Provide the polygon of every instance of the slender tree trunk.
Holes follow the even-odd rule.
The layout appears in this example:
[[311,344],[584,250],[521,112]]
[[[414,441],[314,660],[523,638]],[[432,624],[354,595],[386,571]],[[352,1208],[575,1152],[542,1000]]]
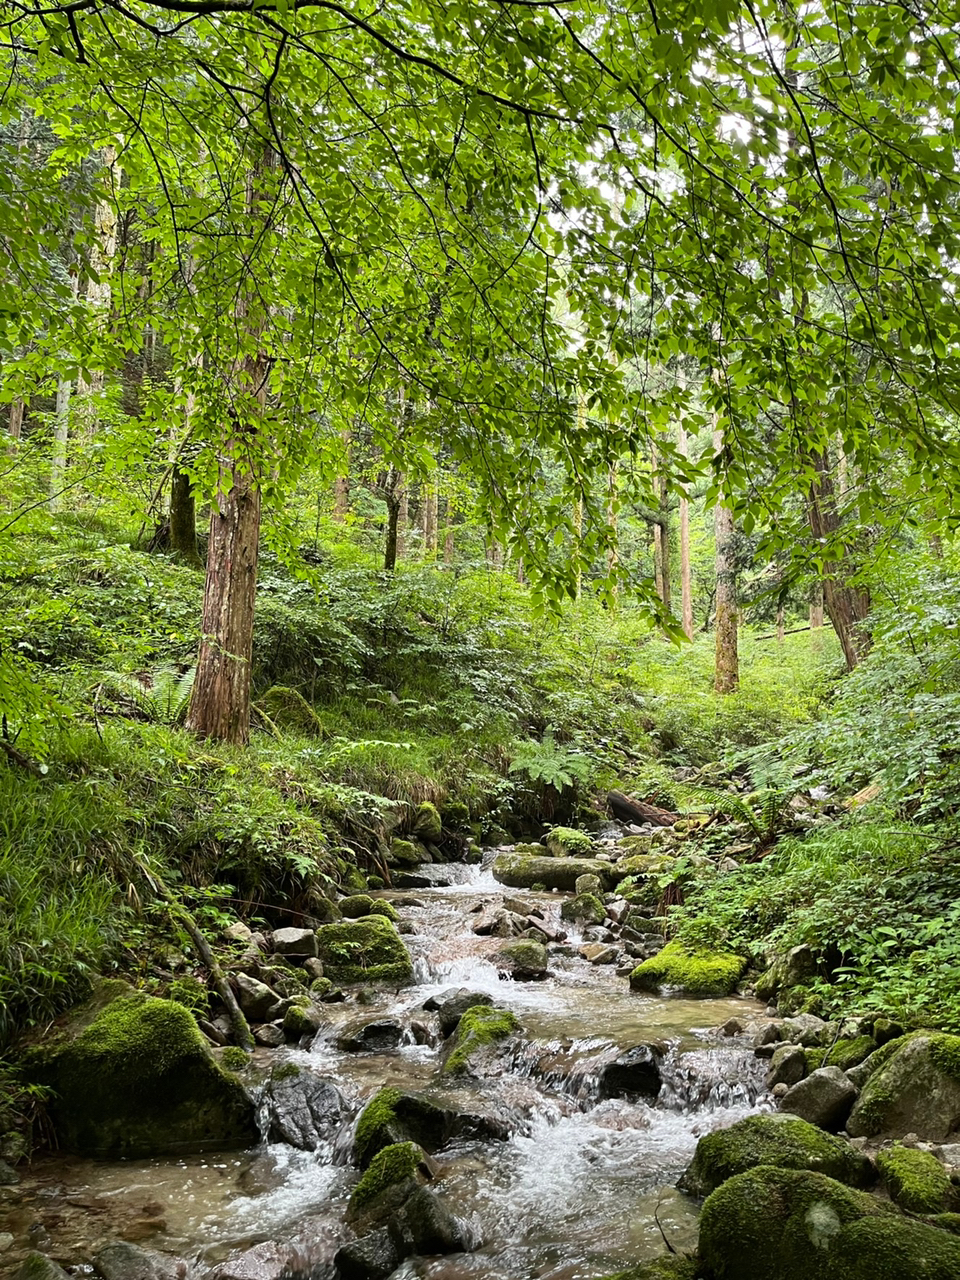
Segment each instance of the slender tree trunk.
[[[201,736],[242,745],[249,741],[251,674],[261,506],[261,497],[257,464],[257,438],[266,406],[269,363],[261,352],[239,361],[229,381],[233,430],[221,455],[219,488],[212,506],[203,609],[201,644],[186,727]],[[237,327],[245,331],[250,346],[259,343],[269,318],[259,310],[252,286],[240,291],[236,306]],[[248,174],[246,197],[246,223],[249,228],[258,224],[264,174],[276,164],[276,155],[266,147]]]
[[175,462],[172,468],[169,514],[170,550],[173,555],[192,567],[202,568],[202,561],[199,553],[196,522],[196,504],[192,478]]
[[[618,533],[618,516],[619,512],[618,493],[618,484],[619,470],[618,465],[616,460],[609,465],[607,479],[607,526],[610,531],[611,539],[607,559],[607,571],[612,578],[619,564]],[[617,586],[615,580],[612,584],[613,599],[617,597]]]
[[63,485],[66,468],[72,389],[72,380],[65,378],[60,378],[57,385],[55,408],[53,447],[51,459],[50,494],[48,505],[52,514],[60,510],[60,492]]
[[[692,585],[690,555],[690,533],[689,500],[682,490],[679,501],[680,572],[681,585],[682,627],[686,637],[692,641],[694,626],[693,618]],[[679,451],[685,458],[687,455],[687,439],[685,429],[682,422],[678,426],[677,434]]]
[[[863,627],[870,607],[869,592],[847,585],[844,580],[847,572],[844,559],[827,561],[823,568],[823,596],[825,609],[839,638],[848,670],[852,671],[869,647],[869,636]],[[811,457],[817,478],[811,487],[807,506],[810,529],[817,544],[824,547],[835,547],[841,521],[837,507],[829,460],[825,452]]]
[[[94,326],[102,330],[109,324],[112,293],[111,276],[116,250],[118,229],[115,204],[112,199],[99,200],[95,210],[94,233],[90,259],[95,277],[87,281],[86,297]],[[104,387],[104,369],[95,364],[88,383],[79,378],[77,383],[80,429],[89,435],[95,434],[98,418],[98,406],[96,398]],[[112,144],[103,148],[100,161],[112,184],[119,190],[120,180],[116,149]]]
[[785,637],[784,609],[782,605],[779,605],[776,612],[776,641],[779,647],[783,645]]
[[403,558],[406,553],[406,538],[409,521],[409,497],[405,474],[401,473],[398,478],[399,492],[399,506],[397,522],[396,556],[398,560]]
[[666,611],[671,610],[670,547],[669,511],[667,504],[666,483],[658,451],[655,445],[651,455],[652,476],[654,495],[657,502],[657,511],[653,525],[654,565],[654,575],[657,594]]
[[425,557],[435,557],[438,547],[438,496],[437,483],[434,479],[423,483],[422,490],[422,510],[424,553]]
[[26,406],[25,401],[22,397],[18,397],[12,401],[10,408],[8,429],[10,438],[15,441],[20,441]]
[[[715,692],[725,694],[735,692],[739,686],[738,629],[737,615],[738,609],[734,546],[735,530],[733,512],[719,503],[714,510],[716,595],[715,600],[716,633],[715,638]],[[713,435],[714,454],[720,455],[723,448],[722,430],[716,424]]]
[[351,484],[349,470],[352,433],[349,429],[343,429],[340,434],[345,454],[345,460],[344,473],[336,478],[334,493],[334,519],[339,523],[344,523],[349,513],[350,496]]

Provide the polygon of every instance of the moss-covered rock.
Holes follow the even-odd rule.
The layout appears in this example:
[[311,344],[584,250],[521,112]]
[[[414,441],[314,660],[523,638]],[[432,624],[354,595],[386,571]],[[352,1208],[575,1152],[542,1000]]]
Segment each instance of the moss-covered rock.
[[443,837],[442,822],[440,813],[435,805],[429,802],[424,802],[418,806],[413,826],[414,834],[421,840],[430,844],[439,844]]
[[246,1070],[251,1065],[251,1058],[245,1050],[236,1045],[227,1045],[219,1051],[219,1061],[224,1070],[231,1073],[238,1073]]
[[902,1136],[911,1132],[928,1141],[943,1141],[960,1127],[960,1037],[922,1032],[891,1041],[875,1052],[868,1061],[874,1067],[848,1120],[847,1129],[854,1136]]
[[949,1234],[900,1216],[889,1206],[866,1193],[851,1189],[819,1173],[761,1166],[725,1181],[706,1201],[701,1214],[699,1254],[704,1271],[714,1280],[955,1280],[960,1273],[960,1241]]
[[615,1274],[606,1278],[606,1280],[698,1280],[700,1269],[696,1257],[668,1255]]
[[601,924],[606,918],[606,910],[604,904],[595,894],[588,892],[578,893],[575,897],[564,902],[561,907],[561,918],[566,921],[577,922],[589,925]]
[[308,1004],[295,1004],[287,1009],[283,1017],[283,1030],[286,1037],[293,1041],[299,1041],[302,1037],[315,1035],[323,1024],[326,1019],[315,1006]]
[[513,852],[500,852],[494,861],[492,869],[494,877],[501,883],[510,887],[531,889],[538,885],[546,889],[557,889],[574,892],[578,876],[589,874],[597,875],[605,889],[610,885],[610,864],[595,859],[562,857],[530,856]]
[[420,1095],[406,1093],[396,1088],[386,1088],[380,1090],[366,1105],[359,1118],[354,1139],[354,1158],[361,1168],[366,1168],[377,1153],[386,1147],[397,1143],[413,1142],[427,1151],[435,1151],[449,1139],[455,1118],[452,1112],[438,1106]]
[[868,1159],[844,1140],[826,1133],[801,1119],[783,1114],[749,1116],[726,1129],[714,1131],[700,1138],[693,1161],[681,1179],[681,1187],[693,1195],[708,1195],[730,1178],[760,1165],[817,1172],[854,1187],[867,1187],[873,1179],[872,1168]]
[[813,1071],[821,1067],[834,1066],[846,1072],[866,1060],[878,1047],[876,1040],[871,1036],[863,1035],[847,1040],[837,1040],[835,1044],[826,1048],[813,1048],[806,1051],[808,1070]]
[[15,1280],[70,1280],[66,1272],[53,1260],[37,1252],[33,1252],[27,1255],[19,1269],[15,1274]]
[[897,1144],[878,1153],[877,1164],[892,1200],[903,1209],[911,1213],[929,1215],[949,1212],[954,1207],[955,1197],[953,1185],[944,1166],[929,1152]]
[[442,826],[456,832],[465,832],[470,830],[470,811],[468,806],[463,802],[447,800],[443,805],[440,811]]
[[501,969],[507,971],[516,981],[534,981],[546,977],[548,960],[546,948],[542,943],[528,938],[522,938],[507,943],[498,950],[494,958]]
[[54,1090],[50,1109],[61,1148],[85,1154],[113,1158],[228,1149],[256,1141],[255,1111],[240,1082],[216,1062],[190,1013],[180,1004],[135,993],[111,1001],[89,1021],[84,1010],[54,1039],[29,1055],[29,1068],[35,1079]]
[[674,988],[693,995],[710,996],[728,995],[734,990],[746,967],[746,961],[733,953],[703,950],[691,950],[676,940],[670,942],[655,956],[643,962],[630,975],[630,989],[647,992],[656,991],[663,987]]
[[389,865],[395,867],[414,867],[424,861],[424,852],[420,846],[411,841],[396,837],[391,842],[386,859]]
[[423,1160],[423,1153],[419,1146],[412,1142],[401,1142],[385,1147],[375,1155],[354,1190],[348,1206],[348,1213],[352,1218],[390,1189],[414,1179]]
[[383,899],[375,899],[367,894],[356,894],[342,899],[339,903],[341,914],[344,918],[353,919],[361,918],[376,914],[381,915],[394,922],[399,919],[397,911],[391,903]]
[[572,828],[562,827],[555,827],[546,834],[546,846],[549,853],[555,857],[591,857],[594,849],[592,838],[585,833]]
[[456,1030],[448,1042],[449,1050],[442,1069],[449,1074],[467,1070],[478,1051],[501,1042],[520,1030],[519,1021],[511,1011],[475,1005],[464,1013]]
[[402,986],[413,982],[412,960],[392,922],[379,914],[358,919],[324,926],[317,933],[318,946],[325,977],[335,985],[366,983],[388,986]]

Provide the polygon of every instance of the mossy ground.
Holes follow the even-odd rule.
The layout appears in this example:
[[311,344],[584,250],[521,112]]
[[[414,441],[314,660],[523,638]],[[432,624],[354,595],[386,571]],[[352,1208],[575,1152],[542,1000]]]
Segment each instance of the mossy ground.
[[481,1049],[505,1039],[520,1029],[519,1021],[511,1011],[475,1005],[464,1013],[450,1041],[452,1047],[444,1065],[444,1071],[453,1074],[467,1069],[474,1054]]
[[634,969],[630,976],[630,988],[640,991],[652,991],[662,987],[674,988],[692,995],[721,996],[730,994],[743,974],[747,963],[742,957],[724,952],[691,949],[675,939],[670,942],[655,956],[645,961]]

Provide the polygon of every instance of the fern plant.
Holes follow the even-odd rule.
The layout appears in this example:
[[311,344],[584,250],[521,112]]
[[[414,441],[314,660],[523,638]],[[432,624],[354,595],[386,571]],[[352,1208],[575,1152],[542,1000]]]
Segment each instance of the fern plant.
[[587,785],[590,775],[590,762],[585,756],[555,742],[552,729],[548,728],[543,735],[542,741],[527,740],[516,744],[513,751],[513,760],[509,767],[509,773],[524,773],[532,782],[554,787],[558,791],[578,784]]
[[162,667],[150,672],[130,673],[110,670],[103,674],[97,693],[97,699],[105,691],[121,704],[124,713],[156,723],[177,724],[186,716],[196,672],[195,666],[182,671],[174,667]]
[[744,822],[749,827],[761,846],[766,846],[774,840],[795,791],[771,788],[749,794],[745,797],[731,796],[724,801],[723,810],[733,820]]

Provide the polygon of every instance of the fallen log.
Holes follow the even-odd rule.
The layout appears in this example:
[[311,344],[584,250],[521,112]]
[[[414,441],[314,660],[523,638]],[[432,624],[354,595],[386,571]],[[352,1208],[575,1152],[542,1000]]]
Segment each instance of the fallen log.
[[651,823],[658,826],[671,826],[678,820],[679,815],[629,797],[617,791],[610,791],[607,797],[607,804],[613,816],[619,820],[640,824]]

